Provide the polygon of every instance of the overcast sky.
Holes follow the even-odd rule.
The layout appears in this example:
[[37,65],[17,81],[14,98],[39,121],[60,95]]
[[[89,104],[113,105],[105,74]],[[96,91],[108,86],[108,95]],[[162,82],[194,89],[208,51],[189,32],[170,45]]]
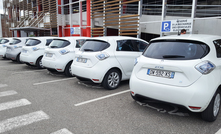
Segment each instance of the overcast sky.
[[3,0],[0,0],[0,14],[3,14]]

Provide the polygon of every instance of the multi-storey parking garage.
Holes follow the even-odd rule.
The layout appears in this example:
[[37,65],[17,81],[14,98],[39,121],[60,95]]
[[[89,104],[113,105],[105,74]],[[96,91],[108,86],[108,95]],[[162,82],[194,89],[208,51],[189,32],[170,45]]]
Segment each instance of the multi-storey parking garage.
[[8,28],[4,32],[3,36],[31,36],[29,35],[42,36],[49,35],[62,37],[63,36],[88,36],[121,35],[140,37],[147,40],[165,34],[177,34],[173,32],[165,33],[161,30],[163,20],[166,21],[189,19],[193,21],[192,29],[190,33],[203,33],[217,35],[221,35],[221,26],[219,25],[221,20],[221,0],[143,0],[68,0],[4,0],[3,2],[5,17],[3,27]]

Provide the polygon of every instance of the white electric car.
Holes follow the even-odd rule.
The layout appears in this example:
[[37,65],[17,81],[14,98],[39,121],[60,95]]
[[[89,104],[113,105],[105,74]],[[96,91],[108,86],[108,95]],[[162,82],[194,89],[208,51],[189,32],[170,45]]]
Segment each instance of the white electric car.
[[40,68],[44,68],[44,66],[42,64],[42,58],[44,54],[45,50],[49,45],[55,37],[30,37],[28,41],[26,42],[25,46],[23,46],[20,56],[20,60],[28,65],[38,66],[36,67]]
[[23,46],[25,46],[26,41],[27,43],[28,37],[16,37],[18,38],[14,38],[8,43],[10,44],[5,47],[7,47],[6,52],[6,58],[10,59],[14,61],[16,61],[20,63],[21,62],[20,59],[20,54]]
[[0,42],[0,57],[5,58],[6,58],[6,46],[10,44],[8,43],[13,39],[11,38],[2,38]]
[[102,83],[103,87],[107,89],[116,89],[119,85],[122,80],[128,80],[130,77],[133,68],[133,64],[135,59],[142,54],[143,50],[148,46],[148,42],[141,39],[131,37],[121,36],[108,36],[104,37],[97,37],[86,40],[85,44],[81,48],[76,54],[75,58],[71,66],[71,71],[74,76],[81,80],[84,79],[88,79],[96,83]]
[[193,112],[200,112],[204,120],[209,121],[214,121],[217,117],[220,109],[221,71],[221,36],[205,35],[184,35],[168,36],[152,39],[149,46],[139,58],[137,58],[130,80],[130,88],[132,97],[137,101],[141,101],[147,99],[152,99],[162,101],[179,105],[183,106]]
[[49,71],[54,72],[52,71],[63,72],[67,76],[72,76],[71,70],[70,67],[74,57],[75,57],[75,52],[80,50],[78,49],[83,45],[85,41],[88,37],[60,37],[62,38],[57,38],[52,41],[48,48],[45,49],[45,53],[42,59],[42,63],[44,67],[48,69]]

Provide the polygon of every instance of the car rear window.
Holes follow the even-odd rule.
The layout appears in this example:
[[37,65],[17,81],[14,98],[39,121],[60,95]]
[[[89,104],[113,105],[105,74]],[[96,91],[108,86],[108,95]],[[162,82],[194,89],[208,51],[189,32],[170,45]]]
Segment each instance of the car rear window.
[[86,40],[86,41],[83,46],[82,46],[80,50],[83,51],[89,51],[94,52],[101,51],[106,49],[111,45],[109,43],[104,41],[98,40]]
[[200,59],[207,55],[209,52],[209,46],[201,42],[194,41],[178,40],[161,40],[159,41],[155,41],[151,42],[147,49],[144,51],[143,55],[146,57],[158,59],[162,59],[179,60],[185,60],[196,59]]
[[36,39],[30,39],[26,42],[26,46],[35,46],[41,43],[41,41]]
[[21,40],[17,39],[12,39],[14,40],[10,41],[9,45],[13,45],[17,44],[21,42]]
[[0,43],[0,44],[4,44],[9,42],[9,40],[7,39],[2,39]]
[[66,40],[56,39],[55,39],[50,43],[49,47],[52,48],[63,48],[71,44],[70,43],[70,42]]

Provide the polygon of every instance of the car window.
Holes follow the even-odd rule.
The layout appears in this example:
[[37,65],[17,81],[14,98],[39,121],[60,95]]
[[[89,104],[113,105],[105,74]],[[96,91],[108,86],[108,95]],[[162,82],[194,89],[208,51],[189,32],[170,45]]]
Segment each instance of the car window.
[[98,40],[86,40],[86,41],[83,46],[82,46],[80,50],[83,51],[89,51],[94,52],[101,51],[106,49],[111,45],[109,43],[104,41]]
[[9,42],[9,40],[7,39],[2,39],[0,42],[0,44],[4,44]]
[[161,40],[159,41],[155,41],[151,42],[147,49],[144,51],[143,55],[150,58],[161,59],[180,60],[181,60],[199,59],[205,56],[209,53],[209,46],[201,42],[194,41],[178,40]]
[[12,39],[9,44],[10,45],[14,45],[20,43],[22,41],[19,39]]
[[48,45],[54,40],[52,39],[47,39],[46,42],[46,46],[50,46]]
[[26,42],[26,46],[35,46],[41,43],[41,41],[36,39],[30,39]]
[[216,54],[218,58],[221,58],[221,39],[213,41],[214,44],[216,49]]
[[70,43],[70,42],[66,40],[59,39],[55,39],[50,43],[49,47],[52,48],[63,48],[71,44]]
[[145,48],[146,48],[148,44],[145,43],[141,41],[137,40],[121,40],[117,41],[117,51],[129,51],[134,52],[132,51],[137,52],[143,52]]
[[76,48],[80,48],[86,41],[85,39],[80,39],[76,40]]

